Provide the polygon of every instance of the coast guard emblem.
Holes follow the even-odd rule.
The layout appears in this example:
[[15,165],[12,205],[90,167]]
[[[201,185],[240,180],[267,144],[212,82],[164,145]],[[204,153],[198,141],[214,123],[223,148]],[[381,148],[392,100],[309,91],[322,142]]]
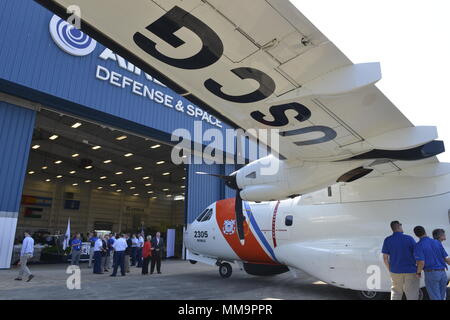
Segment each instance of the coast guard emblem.
[[223,229],[223,233],[226,235],[231,235],[235,233],[236,227],[236,221],[234,220],[225,220],[224,222]]

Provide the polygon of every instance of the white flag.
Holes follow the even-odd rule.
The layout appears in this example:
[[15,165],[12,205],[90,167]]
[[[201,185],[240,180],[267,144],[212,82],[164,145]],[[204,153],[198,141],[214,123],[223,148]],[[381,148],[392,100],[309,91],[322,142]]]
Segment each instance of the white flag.
[[64,239],[63,246],[63,250],[66,250],[67,247],[69,247],[70,235],[71,235],[70,230],[70,218],[69,216],[68,223]]

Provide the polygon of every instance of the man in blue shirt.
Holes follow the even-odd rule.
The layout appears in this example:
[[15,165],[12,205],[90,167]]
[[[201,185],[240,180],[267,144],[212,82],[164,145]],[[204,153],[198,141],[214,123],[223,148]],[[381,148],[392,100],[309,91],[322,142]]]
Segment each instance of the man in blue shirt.
[[79,266],[80,257],[81,253],[81,243],[82,245],[81,237],[79,233],[78,232],[73,240],[72,238],[71,245],[72,249],[71,254],[71,265],[75,265]]
[[29,231],[25,231],[24,234],[25,237],[23,241],[20,255],[20,259],[19,263],[20,267],[19,275],[15,280],[21,281],[24,274],[28,277],[27,282],[31,281],[31,280],[34,276],[30,271],[28,267],[27,266],[27,262],[33,257],[34,251],[34,240],[30,235]]
[[418,276],[421,276],[422,268],[425,273],[425,283],[430,300],[446,300],[446,295],[447,283],[448,279],[446,271],[446,262],[449,262],[448,256],[441,243],[437,240],[432,239],[427,236],[425,229],[421,226],[414,227],[414,232],[418,238],[420,238],[419,242],[415,245],[414,253],[418,266]]
[[420,279],[416,276],[417,268],[414,256],[414,248],[416,243],[412,237],[408,235],[404,235],[402,225],[399,221],[392,221],[390,225],[393,232],[393,234],[385,239],[383,245],[382,250],[384,262],[391,275],[391,280],[392,284],[391,289],[391,300],[401,300],[404,292],[408,300],[418,300],[420,287]]
[[88,267],[90,268],[92,267],[92,263],[94,255],[94,251],[95,243],[98,239],[96,232],[91,232],[93,233],[89,233],[89,238],[88,240],[90,243],[91,244],[89,254],[89,260]]

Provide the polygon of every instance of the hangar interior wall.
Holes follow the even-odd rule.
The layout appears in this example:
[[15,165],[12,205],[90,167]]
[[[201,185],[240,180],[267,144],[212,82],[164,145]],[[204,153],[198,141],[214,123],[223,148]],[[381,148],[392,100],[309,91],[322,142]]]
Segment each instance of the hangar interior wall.
[[[24,196],[49,198],[49,207],[39,206],[39,211],[33,212],[33,205],[22,203],[20,208],[17,232],[18,236],[22,231],[20,225],[35,231],[40,230],[47,230],[51,232],[59,231],[63,234],[66,228],[68,219],[70,216],[72,233],[79,232],[86,234],[89,230],[104,229],[116,232],[135,232],[139,230],[142,222],[146,228],[164,231],[169,227],[176,227],[184,224],[184,201],[169,201],[130,196],[98,190],[88,186],[74,187],[60,183],[48,183],[27,178],[23,192]],[[75,200],[80,202],[79,209],[65,209],[66,200]]]
[[4,102],[0,102],[0,208],[0,268],[9,268],[10,263],[19,207],[27,164],[32,135],[34,127],[36,114],[33,110],[18,107]]

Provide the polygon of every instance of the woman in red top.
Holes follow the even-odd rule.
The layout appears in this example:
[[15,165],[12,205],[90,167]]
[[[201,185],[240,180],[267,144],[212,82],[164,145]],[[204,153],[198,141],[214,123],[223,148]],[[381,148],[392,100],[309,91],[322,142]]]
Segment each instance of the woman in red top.
[[148,274],[149,270],[149,263],[151,259],[151,235],[147,236],[147,237],[142,250],[143,263],[142,266],[142,274]]

